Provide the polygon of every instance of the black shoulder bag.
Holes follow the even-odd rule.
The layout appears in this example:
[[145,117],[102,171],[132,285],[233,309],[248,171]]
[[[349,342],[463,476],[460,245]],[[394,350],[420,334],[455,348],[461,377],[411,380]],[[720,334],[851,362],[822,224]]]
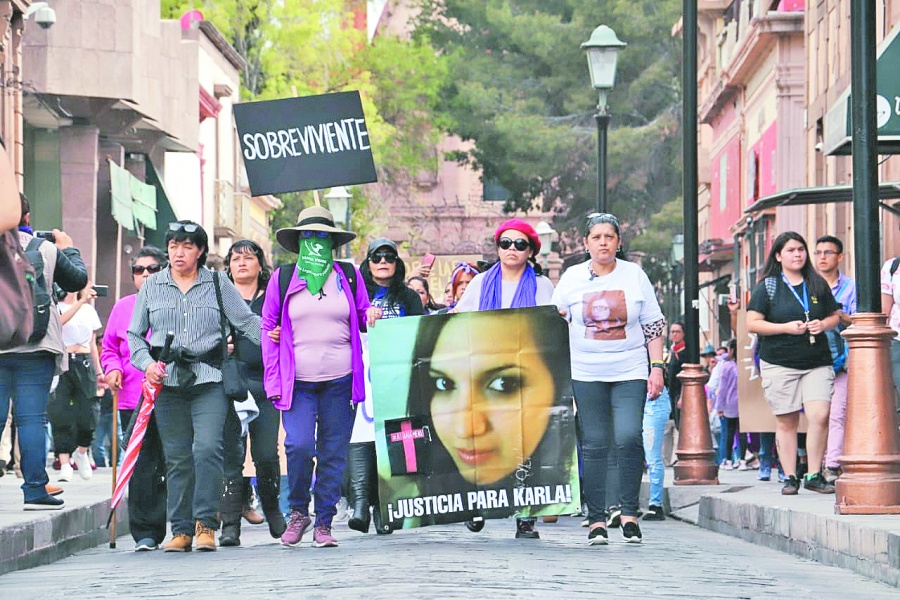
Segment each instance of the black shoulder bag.
[[245,365],[233,355],[229,355],[227,349],[227,340],[225,323],[226,319],[224,309],[220,285],[220,273],[213,272],[214,282],[218,306],[220,311],[221,342],[222,356],[221,370],[225,395],[228,399],[241,401],[247,399],[248,389]]

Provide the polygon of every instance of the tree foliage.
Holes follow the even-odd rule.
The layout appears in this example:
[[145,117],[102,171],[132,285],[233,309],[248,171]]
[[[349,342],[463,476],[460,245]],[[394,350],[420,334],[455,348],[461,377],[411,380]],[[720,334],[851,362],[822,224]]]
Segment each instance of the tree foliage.
[[448,75],[439,106],[447,130],[475,143],[474,149],[455,158],[482,170],[484,180],[496,180],[512,193],[508,208],[528,208],[538,203],[559,213],[557,225],[570,226],[595,207],[597,136],[594,117],[597,95],[590,85],[585,57],[580,47],[599,23],[609,24],[628,45],[620,52],[616,86],[608,99],[612,118],[608,145],[609,209],[630,225],[630,236],[649,226],[649,217],[681,192],[679,82],[680,41],[671,37],[671,28],[680,15],[680,3],[675,0],[608,0],[600,4],[575,0],[422,0],[422,12],[416,24],[416,34],[428,39],[447,62]]

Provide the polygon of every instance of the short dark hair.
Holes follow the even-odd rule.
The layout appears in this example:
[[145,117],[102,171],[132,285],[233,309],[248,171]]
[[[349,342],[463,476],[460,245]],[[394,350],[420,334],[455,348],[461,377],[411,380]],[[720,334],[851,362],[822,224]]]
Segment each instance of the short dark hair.
[[669,329],[671,332],[671,327],[677,325],[681,328],[682,332],[685,332],[685,327],[683,323],[684,322],[678,321],[677,320],[672,322],[669,325]]
[[816,246],[823,243],[831,243],[836,247],[839,254],[842,254],[844,249],[843,242],[838,238],[834,236],[830,235],[823,235],[816,240]]
[[138,260],[145,257],[151,257],[157,260],[161,267],[165,267],[168,266],[168,258],[167,254],[157,247],[150,245],[148,245],[141,248],[132,258],[131,263],[131,267],[134,267],[137,261]]
[[[171,241],[180,242],[189,241],[193,243],[198,247],[202,247],[203,251],[199,258],[198,263],[199,267],[205,266],[207,257],[209,251],[208,238],[207,234],[203,228],[198,224],[190,220],[180,220],[170,224],[165,237],[166,251]],[[187,232],[184,228],[172,229],[173,225],[195,225],[196,229],[192,232]]]

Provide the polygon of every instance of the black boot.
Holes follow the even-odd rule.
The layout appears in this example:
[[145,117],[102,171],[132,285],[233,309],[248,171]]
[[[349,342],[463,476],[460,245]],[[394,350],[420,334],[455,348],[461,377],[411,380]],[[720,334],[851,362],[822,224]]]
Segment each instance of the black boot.
[[243,478],[228,478],[224,481],[220,512],[221,512],[222,530],[219,542],[221,547],[240,546],[241,516],[243,501]]
[[372,478],[370,472],[375,459],[374,442],[364,442],[350,444],[348,453],[347,468],[349,475],[349,496],[348,501],[353,510],[353,516],[348,521],[349,528],[364,533],[368,533],[371,521],[370,508],[370,502]]
[[280,538],[286,529],[286,524],[279,505],[280,487],[280,467],[279,462],[256,464],[257,482],[257,490],[262,509],[268,523],[270,533],[273,538]]

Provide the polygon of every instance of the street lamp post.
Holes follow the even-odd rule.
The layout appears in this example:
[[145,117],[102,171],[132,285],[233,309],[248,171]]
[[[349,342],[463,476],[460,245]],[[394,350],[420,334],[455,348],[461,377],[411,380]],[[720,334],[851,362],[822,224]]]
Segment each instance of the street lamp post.
[[552,240],[553,236],[556,232],[546,221],[540,221],[535,230],[539,237],[541,244],[540,254],[542,258],[543,266],[545,270],[549,270],[548,257],[551,252]]
[[598,141],[597,173],[598,177],[597,212],[607,212],[607,180],[606,169],[607,131],[610,120],[610,116],[607,110],[607,94],[614,88],[618,53],[620,48],[626,46],[608,26],[600,25],[593,31],[589,40],[581,44],[581,48],[586,51],[592,86],[599,92],[599,100],[595,117],[597,123]]
[[[328,193],[324,196],[328,209],[334,217],[337,226],[349,227],[350,209],[350,201],[352,196],[344,186],[337,186],[330,189]],[[349,245],[346,245],[344,252],[347,255],[343,258],[349,258]]]

